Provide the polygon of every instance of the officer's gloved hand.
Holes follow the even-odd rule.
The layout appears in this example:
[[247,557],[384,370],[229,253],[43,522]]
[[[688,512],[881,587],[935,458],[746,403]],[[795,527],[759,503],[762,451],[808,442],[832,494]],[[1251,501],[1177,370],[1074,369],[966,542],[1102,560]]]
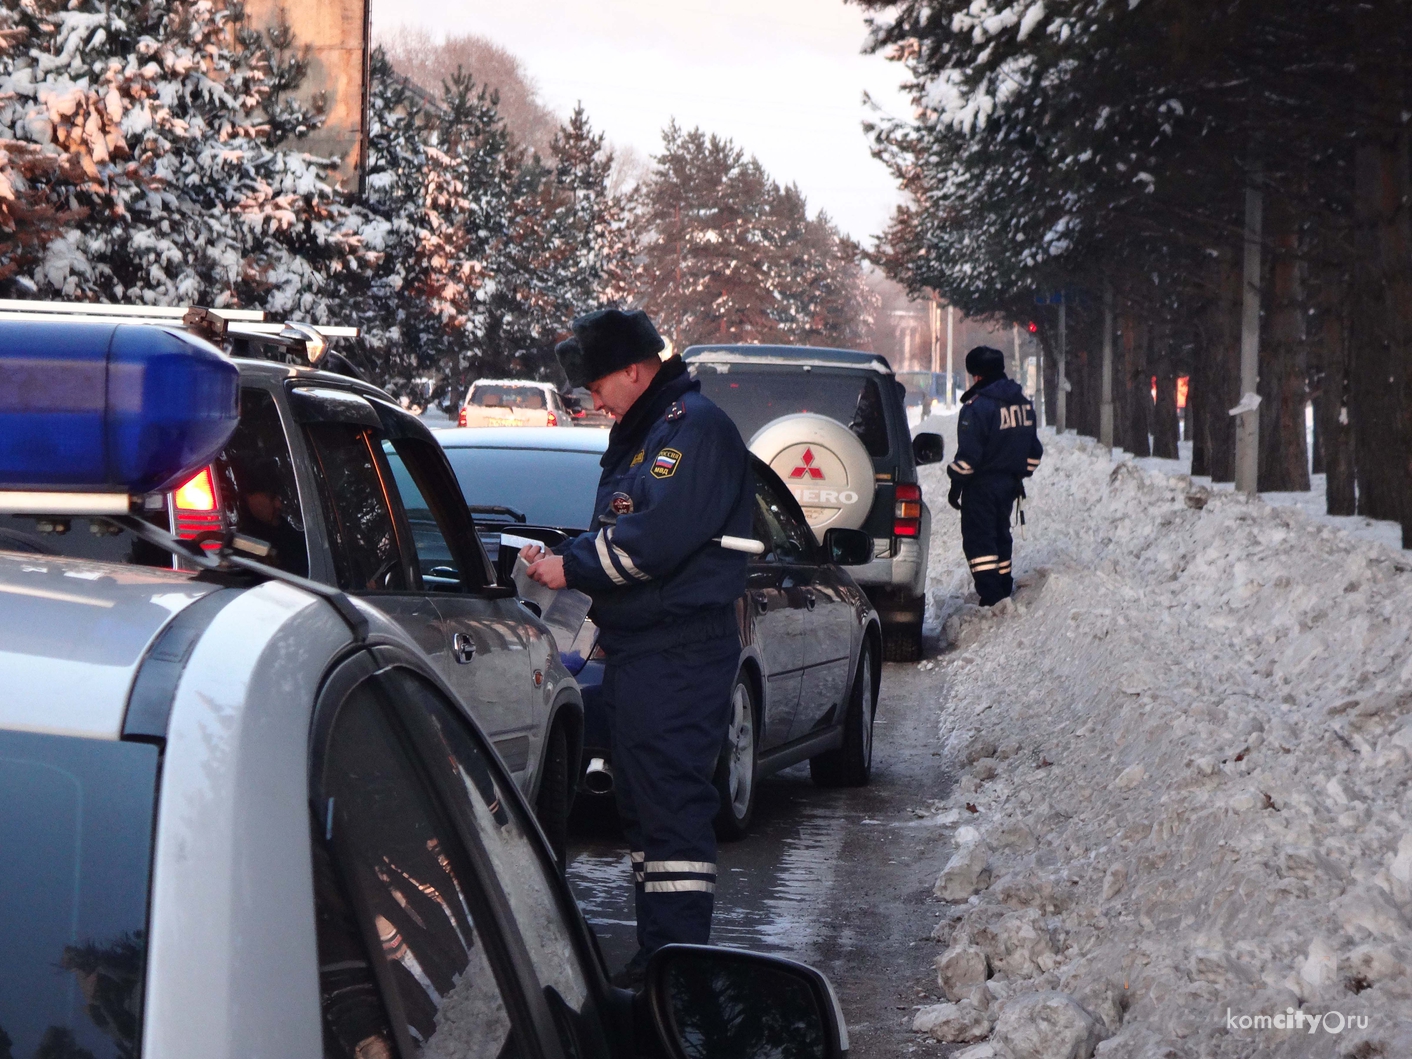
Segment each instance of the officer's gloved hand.
[[961,510],[961,501],[962,487],[959,482],[953,481],[950,487],[947,499],[950,506],[957,511]]

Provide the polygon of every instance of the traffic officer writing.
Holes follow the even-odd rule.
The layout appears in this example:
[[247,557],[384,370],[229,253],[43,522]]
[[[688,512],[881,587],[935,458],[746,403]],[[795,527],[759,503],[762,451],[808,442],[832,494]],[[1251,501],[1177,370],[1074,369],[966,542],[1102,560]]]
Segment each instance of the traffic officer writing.
[[1043,448],[1037,436],[1034,407],[1019,385],[1005,375],[1003,353],[984,345],[969,351],[964,364],[974,383],[961,397],[963,405],[958,421],[956,459],[946,468],[952,481],[948,502],[961,511],[963,546],[981,605],[990,606],[1011,595],[1013,588],[1010,516],[1017,499],[1024,496],[1023,479],[1032,476],[1042,460]]
[[664,343],[644,313],[601,310],[573,321],[574,336],[555,349],[571,384],[589,387],[596,405],[616,418],[605,452],[591,530],[549,556],[533,545],[523,551],[532,578],[550,588],[572,587],[589,594],[606,662],[602,688],[609,720],[619,813],[629,842],[635,889],[639,951],[625,972],[625,982],[637,981],[650,953],[670,942],[708,942],[716,877],[716,843],[712,824],[720,803],[712,778],[725,737],[740,645],[735,603],[746,587],[746,555],[718,544],[719,539],[751,537],[754,487],[745,445],[731,419],[701,393],[680,359],[659,360]]

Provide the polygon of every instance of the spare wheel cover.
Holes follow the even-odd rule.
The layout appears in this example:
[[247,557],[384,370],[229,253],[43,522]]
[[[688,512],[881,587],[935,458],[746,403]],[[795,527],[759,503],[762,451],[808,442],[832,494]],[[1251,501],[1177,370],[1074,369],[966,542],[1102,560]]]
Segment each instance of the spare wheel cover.
[[749,449],[772,468],[797,498],[811,527],[821,540],[826,529],[839,527],[855,529],[863,526],[874,500],[874,463],[860,440],[849,428],[826,416],[807,412],[783,416],[763,426],[750,441]]

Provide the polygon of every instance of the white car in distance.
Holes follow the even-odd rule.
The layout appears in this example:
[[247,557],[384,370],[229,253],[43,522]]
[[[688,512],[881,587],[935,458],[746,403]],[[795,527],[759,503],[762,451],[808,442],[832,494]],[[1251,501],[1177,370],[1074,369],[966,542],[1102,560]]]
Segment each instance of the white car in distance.
[[557,389],[549,383],[526,380],[499,380],[483,379],[471,384],[458,415],[458,427],[535,427],[572,425],[572,419]]

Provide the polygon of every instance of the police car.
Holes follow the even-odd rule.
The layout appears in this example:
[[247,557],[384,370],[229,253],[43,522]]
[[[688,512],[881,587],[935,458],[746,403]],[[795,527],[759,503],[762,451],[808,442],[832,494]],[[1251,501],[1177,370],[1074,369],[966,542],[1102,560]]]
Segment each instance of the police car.
[[211,549],[179,539],[142,516],[219,453],[236,427],[240,372],[219,350],[178,330],[139,324],[112,329],[107,343],[58,349],[0,344],[0,511],[102,520],[182,558],[189,571],[0,549],[0,937],[0,1051],[18,1056],[245,1057],[583,1056],[842,1058],[849,1046],[838,1004],[825,977],[795,962],[730,950],[671,945],[655,954],[644,991],[636,996],[610,987],[595,944],[514,781],[431,660],[402,628],[364,599],[259,562],[266,543],[232,533]]
[[[472,711],[528,796],[562,857],[582,742],[582,699],[546,625],[516,600],[514,588],[498,583],[477,538],[473,518],[441,448],[420,420],[343,364],[329,340],[357,335],[353,329],[267,321],[259,310],[218,311],[0,300],[0,343],[47,349],[49,360],[69,361],[79,350],[167,313],[166,326],[207,335],[231,349],[239,377],[240,418],[235,432],[216,457],[153,500],[143,518],[209,550],[233,533],[270,545],[263,562],[370,600],[404,629],[432,659],[443,679]],[[104,521],[49,511],[38,517],[0,516],[0,532],[38,552],[165,566],[191,565]]]

